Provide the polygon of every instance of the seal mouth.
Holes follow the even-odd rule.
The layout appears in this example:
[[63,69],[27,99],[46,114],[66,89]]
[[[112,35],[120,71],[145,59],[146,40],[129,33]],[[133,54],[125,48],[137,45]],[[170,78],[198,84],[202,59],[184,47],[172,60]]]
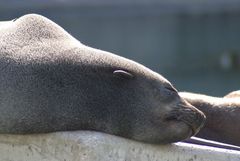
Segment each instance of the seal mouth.
[[182,121],[187,125],[188,125],[191,130],[191,135],[189,137],[196,135],[199,131],[200,131],[201,127],[195,128],[197,127],[193,126],[187,122],[186,121]]
[[187,108],[183,110],[171,111],[173,112],[164,119],[167,121],[173,121],[182,122],[186,124],[191,130],[191,136],[193,136],[197,134],[203,126],[205,122],[206,118],[206,117],[202,112],[197,110],[197,111]]
[[169,116],[164,119],[167,121],[169,121],[182,122],[187,125],[190,129],[191,131],[191,135],[190,133],[189,137],[193,136],[199,132],[199,129],[194,126],[188,122],[180,119],[177,117],[173,116]]

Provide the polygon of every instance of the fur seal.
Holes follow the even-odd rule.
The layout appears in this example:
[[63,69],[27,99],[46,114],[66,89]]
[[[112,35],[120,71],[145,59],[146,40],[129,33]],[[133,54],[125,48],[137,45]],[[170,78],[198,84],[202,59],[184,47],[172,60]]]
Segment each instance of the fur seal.
[[70,35],[62,28],[50,20],[42,16],[34,14],[29,14],[12,21],[0,24],[0,128],[0,133],[21,134],[54,132],[59,131],[82,130],[94,130],[116,135],[140,141],[151,143],[170,143],[185,139],[197,133],[205,120],[204,114],[182,99],[170,82],[160,75],[141,65],[128,59],[103,51],[86,46],[81,43]]
[[239,91],[234,91],[236,92],[232,92],[224,97],[213,97],[200,94],[197,94],[185,92],[180,92],[180,96],[184,98],[186,100],[191,104],[200,110],[203,111],[207,118],[206,120],[206,124],[196,136],[202,138],[206,139],[234,145],[239,146],[240,146],[240,110],[240,106]]

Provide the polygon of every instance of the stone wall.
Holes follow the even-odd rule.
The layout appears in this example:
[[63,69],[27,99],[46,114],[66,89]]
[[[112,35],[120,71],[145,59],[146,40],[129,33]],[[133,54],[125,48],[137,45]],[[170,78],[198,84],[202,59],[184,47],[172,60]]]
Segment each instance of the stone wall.
[[240,161],[240,152],[214,148],[209,148],[202,146],[192,145],[184,143],[178,143],[170,145],[154,145],[146,144],[122,138],[102,133],[85,131],[79,131],[77,132],[61,132],[49,134],[23,135],[0,135],[0,160],[3,161]]

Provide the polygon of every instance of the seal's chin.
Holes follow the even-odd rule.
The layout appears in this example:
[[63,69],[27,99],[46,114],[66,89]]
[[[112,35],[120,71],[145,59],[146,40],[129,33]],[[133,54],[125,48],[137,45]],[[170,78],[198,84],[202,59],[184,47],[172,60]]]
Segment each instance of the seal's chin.
[[195,135],[196,133],[195,134],[196,130],[197,129],[195,129],[191,126],[185,123],[182,124],[186,124],[185,125],[188,129],[186,133],[187,133],[186,138],[183,139],[183,140],[191,137]]
[[201,127],[196,128],[196,126],[194,126],[186,121],[183,121],[183,123],[184,123],[188,126],[191,131],[191,135],[189,137],[196,135],[199,131]]
[[191,127],[187,124],[182,121],[178,120],[170,120],[172,121],[167,121],[168,127],[167,134],[169,135],[166,135],[164,139],[166,139],[161,141],[164,142],[165,140],[165,143],[171,143],[181,141],[191,137],[194,133],[192,127]]
[[197,126],[191,122],[191,123],[187,120],[177,118],[179,117],[169,116],[171,117],[167,117],[165,121],[166,121],[171,124],[175,124],[176,127],[174,128],[178,129],[182,129],[183,130],[178,132],[183,134],[182,135],[185,137],[184,139],[188,138],[195,135],[196,134],[197,134],[202,126],[203,125]]
[[173,111],[165,117],[165,121],[170,122],[175,122],[177,124],[185,124],[191,131],[191,136],[196,135],[203,126],[205,122],[206,118],[206,116],[200,111],[192,107],[192,109],[190,108],[182,108],[181,110],[177,110]]

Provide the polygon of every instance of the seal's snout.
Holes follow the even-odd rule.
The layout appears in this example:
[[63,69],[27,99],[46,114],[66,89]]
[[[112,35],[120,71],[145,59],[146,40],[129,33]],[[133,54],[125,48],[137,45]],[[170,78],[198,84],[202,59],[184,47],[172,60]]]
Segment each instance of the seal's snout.
[[193,117],[193,121],[194,122],[190,123],[190,127],[192,128],[192,135],[194,135],[198,133],[199,131],[204,125],[206,118],[206,116],[202,113],[204,112],[202,112],[198,110],[199,111],[194,112]]
[[197,109],[193,106],[185,102],[180,104],[179,104],[178,108],[174,109],[166,118],[166,120],[170,121],[173,120],[177,121],[181,121],[188,125],[192,131],[191,137],[192,136],[198,133],[199,131],[203,126],[205,122],[206,118],[206,117],[204,114],[204,113]]
[[188,125],[189,125],[192,130],[192,135],[194,135],[198,133],[199,131],[204,125],[206,119],[206,115],[205,117],[204,113],[197,109],[193,106],[189,104],[188,103],[188,107],[186,107],[186,105],[182,107],[181,114],[182,112],[182,117],[180,117],[180,121],[181,120],[187,124]]

